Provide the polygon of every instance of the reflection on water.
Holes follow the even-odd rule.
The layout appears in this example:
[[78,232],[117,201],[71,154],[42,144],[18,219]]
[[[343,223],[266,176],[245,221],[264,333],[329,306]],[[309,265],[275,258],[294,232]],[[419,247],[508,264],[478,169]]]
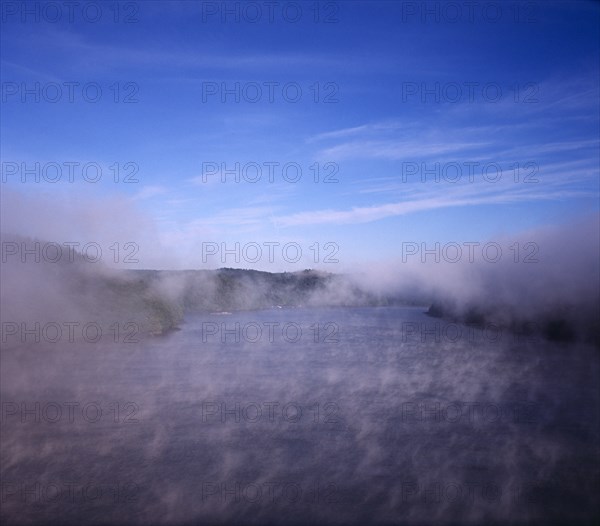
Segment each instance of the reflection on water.
[[426,316],[421,308],[377,308],[339,309],[275,309],[267,311],[200,315],[188,319],[182,330],[145,343],[43,344],[2,351],[2,429],[1,433],[2,519],[8,523],[114,524],[327,523],[375,524],[518,523],[586,523],[600,516],[594,498],[598,488],[598,351],[584,346],[551,344],[507,334],[447,324]]

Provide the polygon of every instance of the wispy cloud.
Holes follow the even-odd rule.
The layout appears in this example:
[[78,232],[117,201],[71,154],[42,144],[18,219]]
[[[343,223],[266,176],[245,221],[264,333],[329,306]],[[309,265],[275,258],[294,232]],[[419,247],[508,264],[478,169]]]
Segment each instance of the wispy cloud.
[[382,141],[362,141],[358,140],[341,144],[321,150],[318,154],[318,158],[333,160],[364,158],[395,160],[412,160],[435,156],[453,154],[461,152],[477,150],[492,145],[491,141],[468,142],[452,141],[428,143],[420,141],[398,141],[394,140]]
[[[222,52],[207,45],[200,51],[191,52],[186,48],[171,46],[167,48],[158,47],[154,49],[145,46],[100,44],[75,33],[68,33],[49,30],[40,33],[21,36],[24,45],[33,43],[40,49],[63,53],[66,59],[62,65],[66,67],[78,65],[88,70],[92,69],[101,70],[129,68],[144,69],[155,72],[160,68],[162,78],[171,71],[179,75],[185,70],[189,72],[197,71],[205,75],[207,70],[223,71],[225,70],[253,72],[260,70],[278,70],[308,67],[342,71],[347,67],[345,56],[323,53],[305,53],[301,51],[287,52],[269,50],[257,52],[246,50],[239,52]],[[13,63],[13,67],[24,67],[17,63]]]
[[463,196],[457,195],[405,201],[365,207],[355,207],[349,210],[335,210],[329,209],[304,212],[274,218],[276,222],[281,227],[316,225],[321,224],[337,225],[348,224],[369,223],[387,218],[436,209],[465,206],[507,204],[528,201],[550,200],[581,197],[588,197],[589,193],[576,191],[548,192],[542,190],[534,193],[514,192],[506,194],[491,193],[487,195],[473,196]]
[[306,142],[311,143],[324,140],[344,138],[344,137],[361,136],[376,134],[387,131],[395,131],[414,126],[415,123],[409,123],[397,120],[372,123],[320,133],[308,138]]

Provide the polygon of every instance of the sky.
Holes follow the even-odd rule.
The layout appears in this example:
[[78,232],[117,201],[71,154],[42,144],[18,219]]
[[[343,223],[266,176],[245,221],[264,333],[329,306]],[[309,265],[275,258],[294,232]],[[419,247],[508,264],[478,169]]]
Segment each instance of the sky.
[[402,257],[406,243],[447,244],[502,239],[596,215],[599,207],[600,96],[599,87],[600,3],[580,0],[567,2],[407,2],[403,1],[245,2],[18,2],[2,1],[1,83],[2,230],[57,241],[99,242],[104,248],[133,241],[139,248],[138,268],[217,268],[221,266],[283,270],[313,267],[334,271]]

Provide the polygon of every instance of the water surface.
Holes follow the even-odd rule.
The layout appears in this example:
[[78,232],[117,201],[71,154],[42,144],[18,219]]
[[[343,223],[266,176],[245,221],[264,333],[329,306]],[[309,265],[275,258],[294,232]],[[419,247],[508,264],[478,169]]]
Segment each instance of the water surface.
[[1,378],[2,416],[1,446],[2,518],[8,524],[246,524],[323,524],[590,523],[600,515],[593,497],[598,489],[598,350],[577,344],[561,345],[440,322],[416,307],[286,309],[188,316],[180,331],[139,343],[43,343],[2,350]]

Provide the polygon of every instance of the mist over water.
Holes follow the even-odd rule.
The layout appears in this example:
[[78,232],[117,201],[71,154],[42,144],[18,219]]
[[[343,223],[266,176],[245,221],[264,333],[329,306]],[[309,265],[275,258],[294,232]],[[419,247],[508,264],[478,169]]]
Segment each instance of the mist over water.
[[[316,271],[286,275],[238,271],[123,271],[73,252],[73,260],[50,261],[25,254],[37,240],[4,233],[2,274],[1,427],[2,519],[11,524],[322,524],[589,523],[598,517],[598,484],[599,397],[597,216],[568,225],[523,234],[518,240],[536,240],[540,259],[529,265],[514,262],[410,260],[384,263],[339,276]],[[519,330],[519,322],[547,323],[565,323],[571,337],[550,342],[540,330]],[[426,315],[431,302],[444,306],[442,319]],[[466,325],[464,315],[471,308],[482,314],[482,320]]]
[[600,215],[598,198],[600,3],[591,1],[237,1],[90,1],[2,0],[0,7],[0,521],[1,525],[411,525],[600,525]]
[[[0,399],[1,424],[2,519],[9,524],[505,524],[588,524],[598,518],[599,456],[598,248],[597,215],[570,224],[523,233],[516,241],[537,243],[539,258],[529,265],[515,260],[458,262],[413,259],[383,262],[340,275],[315,270],[281,275],[239,270],[154,271],[114,269],[104,261],[91,263],[79,252],[58,262],[36,257],[36,239],[13,233],[3,235]],[[547,339],[543,327],[561,327],[557,338]],[[442,318],[426,315],[432,302],[442,309]]]
[[2,352],[2,441],[3,519],[10,523],[187,524],[298,524],[310,522],[327,524],[526,523],[590,522],[599,512],[593,496],[598,485],[598,352],[591,346],[533,341],[507,334],[492,334],[430,318],[421,307],[375,307],[363,308],[281,309],[188,316],[181,330],[143,343],[28,345]]

